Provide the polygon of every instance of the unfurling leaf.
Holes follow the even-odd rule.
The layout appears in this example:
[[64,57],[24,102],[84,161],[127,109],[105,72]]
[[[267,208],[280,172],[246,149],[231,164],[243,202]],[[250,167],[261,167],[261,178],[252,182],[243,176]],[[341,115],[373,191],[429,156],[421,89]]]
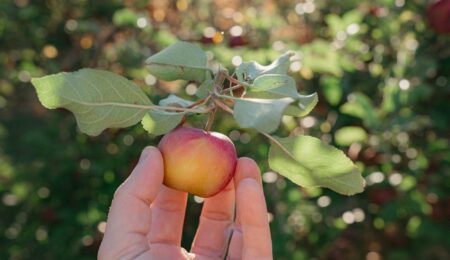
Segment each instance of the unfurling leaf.
[[78,71],[69,73],[64,72],[39,78],[33,78],[32,83],[36,89],[40,101],[45,107],[50,109],[59,108],[65,108],[74,113],[79,127],[81,131],[89,135],[95,136],[101,133],[105,128],[118,128],[127,127],[135,124],[141,120],[147,109],[141,106],[151,105],[150,101],[143,91],[136,85],[125,78],[110,72],[92,69],[83,69]]
[[307,187],[315,187],[317,186],[329,188],[339,193],[347,195],[352,195],[363,191],[365,183],[358,169],[348,157],[341,151],[334,147],[324,143],[319,139],[309,136],[295,136],[291,137],[283,138],[274,137],[278,143],[272,142],[269,154],[269,164],[270,168],[284,176],[300,186]]
[[290,63],[289,61],[290,57],[294,55],[294,52],[289,51],[282,55],[274,61],[269,65],[265,66],[253,61],[241,63],[237,68],[235,72],[237,77],[239,81],[246,82],[251,82],[261,75],[266,74],[281,74],[286,75],[289,69]]
[[290,97],[296,99],[299,95],[296,88],[296,84],[293,78],[286,75],[274,74],[266,74],[260,76],[255,79],[252,85],[251,84],[249,90],[253,92],[252,94],[255,96],[259,95],[259,97],[265,96],[269,98],[273,98]]
[[265,132],[269,133],[275,131],[278,127],[280,123],[283,112],[288,105],[293,102],[293,98],[269,99],[236,98],[234,108],[234,117],[240,126],[244,128],[253,128],[261,132]]
[[170,81],[182,79],[183,80],[191,80],[199,82],[203,82],[205,78],[205,72],[210,71],[207,67],[207,60],[206,53],[200,48],[193,44],[185,42],[177,42],[147,59],[146,63],[148,64],[151,75],[152,74],[158,78],[163,80]]
[[249,98],[258,98],[269,99],[290,97],[299,103],[290,105],[284,110],[284,114],[297,117],[303,117],[310,113],[317,103],[318,101],[318,97],[316,93],[308,95],[302,95],[297,92],[296,85],[294,79],[286,75],[270,74],[260,76],[254,80],[253,84],[250,85],[249,90],[250,90],[245,96]]
[[299,95],[298,100],[298,104],[296,105],[291,105],[287,107],[285,111],[285,115],[288,115],[296,117],[302,117],[308,115],[317,104],[318,102],[318,98],[317,93],[312,93],[314,94],[306,95]]

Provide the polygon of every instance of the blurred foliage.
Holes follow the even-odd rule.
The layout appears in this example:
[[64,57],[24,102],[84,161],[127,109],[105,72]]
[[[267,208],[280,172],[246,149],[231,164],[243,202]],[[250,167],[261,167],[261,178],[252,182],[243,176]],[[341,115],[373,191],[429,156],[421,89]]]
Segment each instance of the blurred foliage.
[[[349,0],[251,1],[218,0],[202,1],[193,0],[159,1],[132,0],[122,1],[56,1],[5,0],[0,4],[0,259],[94,259],[104,231],[106,216],[114,191],[130,172],[144,146],[157,144],[158,140],[147,135],[140,125],[124,130],[109,130],[97,137],[89,137],[77,131],[74,117],[64,110],[48,111],[41,106],[29,82],[31,77],[88,67],[103,68],[132,78],[156,101],[171,91],[190,97],[197,86],[183,82],[159,82],[144,68],[143,63],[147,57],[179,39],[197,42],[208,51],[212,67],[217,61],[231,68],[244,60],[254,60],[266,64],[288,48],[297,52],[291,70],[300,90],[306,93],[317,91],[321,97],[318,106],[310,116],[300,119],[285,117],[278,136],[306,133],[341,147],[361,168],[368,185],[364,193],[349,198],[323,189],[301,189],[283,178],[267,170],[268,142],[253,131],[236,130],[236,126],[226,114],[216,122],[214,129],[229,134],[234,141],[240,155],[254,157],[264,171],[263,177],[271,224],[275,259],[381,259],[450,259],[450,150],[449,146],[450,110],[450,39],[443,18],[432,13],[450,9],[450,1],[442,1],[440,8],[429,9],[428,13],[436,32],[431,29],[425,15],[428,0],[384,0],[362,1]],[[182,244],[189,249],[198,221],[201,206],[190,197]]]

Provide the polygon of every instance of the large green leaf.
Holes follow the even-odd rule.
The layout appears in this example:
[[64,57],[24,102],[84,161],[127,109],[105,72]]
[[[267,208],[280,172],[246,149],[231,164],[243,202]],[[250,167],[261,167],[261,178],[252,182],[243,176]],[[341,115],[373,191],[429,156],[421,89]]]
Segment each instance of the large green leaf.
[[[172,112],[157,110],[152,110],[147,113],[143,118],[141,123],[146,131],[153,135],[162,135],[170,131],[176,127],[181,121],[186,112]],[[159,105],[162,106],[170,106],[187,107],[193,103],[193,102],[179,97],[175,95],[171,94],[167,98],[160,100]]]
[[241,127],[246,128],[253,128],[259,131],[269,133],[275,131],[278,127],[280,123],[283,112],[288,105],[293,102],[293,98],[270,99],[236,98],[234,108],[234,117]]
[[150,72],[151,73],[158,78],[163,80],[170,81],[182,79],[185,80],[191,80],[199,82],[203,82],[205,78],[205,72],[210,70],[207,66],[207,57],[205,52],[195,45],[187,42],[178,42],[164,49],[158,53],[148,58],[146,62],[148,64]]
[[50,109],[61,108],[65,108],[74,113],[79,127],[82,132],[94,136],[99,134],[106,128],[114,128],[127,127],[135,124],[141,120],[147,109],[138,105],[151,105],[150,101],[143,91],[136,85],[125,78],[110,72],[92,69],[84,69],[70,73],[65,72],[47,76],[40,78],[33,78],[32,83],[36,89],[40,102],[46,107]]
[[261,75],[266,74],[285,74],[288,72],[290,64],[290,57],[294,55],[294,52],[287,52],[282,55],[274,61],[269,65],[265,66],[253,61],[241,63],[237,68],[235,72],[237,77],[239,81],[246,82],[251,82]]
[[300,186],[307,187],[313,187],[317,186],[329,188],[339,193],[347,195],[351,195],[362,192],[364,188],[364,180],[356,166],[353,163],[343,152],[334,147],[324,143],[319,139],[309,136],[291,136],[293,137],[282,138],[274,137],[278,144],[272,142],[269,154],[269,164],[270,168],[284,176]]

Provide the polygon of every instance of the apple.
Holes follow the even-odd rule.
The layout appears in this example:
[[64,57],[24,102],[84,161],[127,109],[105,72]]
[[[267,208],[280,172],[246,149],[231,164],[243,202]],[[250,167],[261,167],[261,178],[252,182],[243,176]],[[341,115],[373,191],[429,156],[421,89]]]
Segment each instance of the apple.
[[446,0],[439,0],[437,1],[431,2],[427,10],[427,19],[430,26],[437,34],[450,34],[450,1]]
[[180,127],[162,137],[158,147],[162,154],[164,162],[164,184],[169,187],[178,190],[187,192],[202,197],[210,197],[216,194],[225,188],[234,175],[237,162],[237,154],[233,143],[228,137],[220,133],[212,132],[208,132],[200,129],[184,127]]

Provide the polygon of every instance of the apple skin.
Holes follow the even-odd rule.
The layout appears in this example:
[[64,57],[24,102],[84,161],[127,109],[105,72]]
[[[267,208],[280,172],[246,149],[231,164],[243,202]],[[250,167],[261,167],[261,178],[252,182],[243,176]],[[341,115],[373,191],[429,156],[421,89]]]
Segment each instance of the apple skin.
[[437,34],[450,34],[450,1],[446,0],[439,0],[431,3],[427,10],[427,19],[430,26]]
[[210,197],[218,193],[225,188],[234,175],[237,162],[237,154],[233,143],[228,137],[220,133],[210,132],[194,128],[180,127],[162,137],[158,147],[163,155],[165,173],[164,174],[164,184],[169,187],[180,191],[184,191],[202,197]]

